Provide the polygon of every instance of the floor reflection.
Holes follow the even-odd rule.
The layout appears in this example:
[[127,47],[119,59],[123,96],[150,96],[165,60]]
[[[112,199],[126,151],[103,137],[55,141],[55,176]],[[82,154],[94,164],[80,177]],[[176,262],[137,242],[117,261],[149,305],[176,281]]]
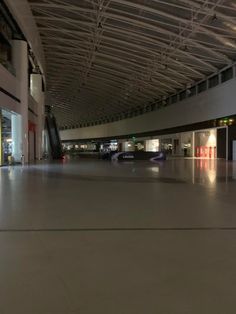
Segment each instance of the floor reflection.
[[193,183],[194,181],[194,184],[197,179],[197,183],[209,183],[213,186],[216,182],[217,176],[217,160],[209,159],[195,159],[193,165],[194,169],[193,174]]
[[212,187],[217,183],[226,183],[233,180],[236,180],[236,162],[228,162],[223,160],[205,159],[176,159],[174,160],[169,160],[164,163],[160,164],[150,165],[148,168],[149,172],[154,176],[165,176],[173,177],[186,180],[188,182],[192,182],[192,184],[204,184],[209,185]]
[[212,187],[218,183],[227,183],[236,180],[236,162],[227,162],[223,160],[205,159],[171,159],[164,162],[154,163],[146,161],[124,162],[114,163],[107,161],[87,160],[65,161],[63,164],[59,163],[53,163],[49,164],[43,162],[28,166],[16,166],[4,167],[0,169],[0,179],[2,175],[7,176],[10,181],[14,180],[20,173],[32,173],[43,176],[58,176],[58,178],[66,177],[79,180],[81,178],[84,180],[89,177],[95,178],[96,180],[117,179],[121,180],[132,179],[131,181],[145,179],[144,182],[153,182],[162,180],[172,182],[179,181],[188,183],[208,185]]

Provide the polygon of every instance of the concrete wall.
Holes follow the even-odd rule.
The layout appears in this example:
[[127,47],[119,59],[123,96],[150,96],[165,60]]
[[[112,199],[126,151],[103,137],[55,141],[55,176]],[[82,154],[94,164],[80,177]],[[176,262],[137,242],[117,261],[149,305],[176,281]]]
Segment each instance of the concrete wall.
[[65,130],[60,132],[62,141],[63,140],[83,139],[109,137],[113,137],[131,134],[136,134],[145,132],[154,131],[186,125],[236,114],[236,78],[235,78],[216,87],[206,91],[196,96],[189,98],[177,103],[163,108],[159,110],[136,117],[115,122],[107,124],[84,128]]
[[19,91],[18,87],[19,83],[14,75],[11,74],[4,66],[0,64],[0,87],[2,88],[17,98],[19,98]]
[[[0,64],[0,87],[15,97],[19,99],[20,98],[19,89],[19,83],[15,76],[14,76],[4,67]],[[7,95],[0,91],[0,108],[4,109],[18,113],[20,113],[20,103],[15,100]]]

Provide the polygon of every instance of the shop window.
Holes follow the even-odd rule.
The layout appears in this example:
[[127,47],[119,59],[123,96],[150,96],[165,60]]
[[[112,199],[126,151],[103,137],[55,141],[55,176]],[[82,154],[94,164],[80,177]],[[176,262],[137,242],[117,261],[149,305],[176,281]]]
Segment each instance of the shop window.
[[160,139],[155,139],[151,140],[147,140],[146,143],[146,151],[155,152],[159,151],[159,145],[160,147],[159,140]]
[[1,135],[0,144],[1,144],[0,151],[0,164],[8,164],[10,161],[11,156],[12,158],[12,114],[9,112],[4,110],[0,111],[0,137]]
[[172,153],[172,147],[173,149],[172,143],[172,139],[170,138],[171,139],[167,138],[169,139],[162,139],[161,142],[161,146],[160,146],[162,151],[164,151],[167,155],[171,155]]
[[196,157],[207,158],[216,158],[216,129],[208,129],[210,130],[195,132],[195,155]]
[[233,78],[233,69],[232,67],[227,69],[221,73],[221,79],[222,83],[229,80]]
[[209,88],[212,88],[218,85],[219,83],[219,78],[218,74],[214,76],[209,79]]
[[134,146],[135,151],[144,151],[145,147],[144,145],[144,141],[142,141],[135,143]]
[[204,81],[199,84],[198,85],[198,93],[200,93],[204,91],[206,91],[207,87],[207,81]]

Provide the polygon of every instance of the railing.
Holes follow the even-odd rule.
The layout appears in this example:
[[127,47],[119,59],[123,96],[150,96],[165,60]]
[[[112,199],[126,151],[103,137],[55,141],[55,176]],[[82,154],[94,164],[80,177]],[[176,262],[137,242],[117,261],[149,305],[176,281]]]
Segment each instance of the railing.
[[190,86],[171,95],[163,97],[162,99],[148,104],[146,107],[138,109],[137,108],[132,111],[128,112],[124,112],[115,116],[108,117],[104,119],[91,122],[87,122],[78,124],[71,126],[64,126],[60,128],[60,130],[73,129],[77,128],[81,128],[99,125],[113,122],[125,119],[132,118],[136,116],[142,115],[146,113],[158,110],[162,108],[170,105],[175,104],[184,100],[191,97],[196,96],[201,93],[213,88],[219,85],[236,77],[236,65],[235,63],[231,65],[223,68],[216,73],[212,74],[204,79],[195,83]]

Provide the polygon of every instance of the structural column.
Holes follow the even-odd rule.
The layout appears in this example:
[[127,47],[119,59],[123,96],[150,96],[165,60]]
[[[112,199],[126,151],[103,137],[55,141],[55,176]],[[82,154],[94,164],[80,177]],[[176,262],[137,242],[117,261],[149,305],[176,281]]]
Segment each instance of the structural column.
[[44,105],[44,98],[42,75],[40,74],[31,74],[30,82],[30,86],[31,94],[34,99],[37,103],[37,118],[36,139],[36,156],[37,160],[42,158],[43,150],[43,140],[42,140],[44,125],[44,110],[45,112]]
[[19,83],[19,89],[20,101],[21,101],[20,105],[21,123],[21,145],[20,143],[22,155],[24,155],[25,162],[28,162],[28,96],[29,85],[28,80],[28,46],[26,41],[20,40],[13,40],[13,65],[15,69],[17,78]]

